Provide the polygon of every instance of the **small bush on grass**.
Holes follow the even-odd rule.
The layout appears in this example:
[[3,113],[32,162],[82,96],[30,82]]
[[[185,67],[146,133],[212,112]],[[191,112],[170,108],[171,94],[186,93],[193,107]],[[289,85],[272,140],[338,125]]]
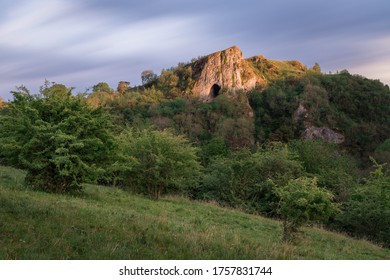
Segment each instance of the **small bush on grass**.
[[337,206],[332,202],[333,196],[331,193],[318,187],[316,178],[313,179],[304,177],[288,181],[288,184],[282,187],[276,187],[276,192],[280,199],[278,212],[283,220],[283,240],[286,242],[293,239],[301,226],[305,225],[308,221],[326,221],[337,210]]

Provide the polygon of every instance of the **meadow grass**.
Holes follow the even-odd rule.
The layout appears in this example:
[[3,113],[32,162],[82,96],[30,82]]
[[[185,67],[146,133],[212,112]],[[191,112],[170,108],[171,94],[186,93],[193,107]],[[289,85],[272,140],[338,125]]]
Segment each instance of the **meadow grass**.
[[23,186],[24,173],[16,169],[0,166],[0,259],[226,259],[390,259],[390,251],[365,241],[353,239],[317,228],[304,228],[300,240],[295,244],[286,244],[281,241],[282,229],[280,222],[255,215],[246,214],[236,210],[222,208],[211,203],[201,203],[178,197],[166,197],[157,202],[113,188],[85,184],[85,193],[80,197],[76,197],[32,191]]

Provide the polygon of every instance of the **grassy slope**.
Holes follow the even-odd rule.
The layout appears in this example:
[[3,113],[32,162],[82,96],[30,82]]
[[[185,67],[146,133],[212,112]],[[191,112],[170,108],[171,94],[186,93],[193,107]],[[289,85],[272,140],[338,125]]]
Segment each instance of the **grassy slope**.
[[304,229],[303,237],[297,245],[287,245],[280,242],[281,226],[277,221],[222,208],[209,204],[191,202],[183,198],[167,198],[157,202],[131,195],[116,189],[94,186],[87,186],[84,198],[79,198],[28,191],[22,188],[23,172],[10,168],[0,166],[0,259],[390,259],[390,251],[364,241],[355,240],[319,229]]
[[278,79],[282,78],[291,77],[299,77],[303,75],[307,71],[306,67],[298,61],[273,60],[268,59],[262,56],[256,56],[246,59],[246,60],[255,72],[255,73],[261,77],[265,77],[268,82]]

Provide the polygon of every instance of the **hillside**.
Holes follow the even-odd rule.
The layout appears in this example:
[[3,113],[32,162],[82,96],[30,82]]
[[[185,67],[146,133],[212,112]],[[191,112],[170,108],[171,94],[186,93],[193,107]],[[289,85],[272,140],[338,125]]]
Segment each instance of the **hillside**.
[[[93,85],[91,94],[75,94],[72,88],[46,81],[38,93],[32,93],[25,87],[18,88],[13,101],[5,103],[0,110],[0,165],[17,167],[26,171],[25,181],[20,174],[18,181],[29,187],[27,193],[10,184],[11,189],[2,189],[2,203],[4,218],[4,258],[52,258],[60,258],[63,251],[70,258],[153,258],[241,258],[367,258],[364,254],[337,244],[339,237],[307,230],[298,246],[280,244],[281,225],[273,221],[226,210],[202,203],[210,201],[217,205],[276,219],[283,219],[283,235],[286,241],[294,239],[294,234],[300,227],[313,222],[354,237],[373,241],[385,248],[390,248],[390,115],[390,88],[378,81],[351,74],[345,70],[335,74],[322,74],[317,63],[311,70],[297,61],[275,61],[260,56],[244,59],[237,46],[162,71],[160,75],[144,70],[142,86],[132,87],[122,80],[115,91],[103,82]],[[185,197],[154,202],[129,195],[129,193],[155,197]],[[3,184],[12,179],[14,169],[3,174]],[[84,185],[91,182],[108,187],[113,185],[122,190]],[[203,211],[218,213],[229,220],[206,215]],[[177,253],[171,247],[178,239],[182,244]],[[59,252],[41,252],[48,245]],[[61,195],[57,197],[29,190],[43,191]],[[76,194],[84,196],[73,199],[62,195]],[[95,248],[106,248],[103,254]]]
[[239,211],[221,208],[213,204],[194,202],[183,198],[167,197],[157,202],[113,188],[90,185],[85,186],[85,194],[81,197],[75,197],[30,191],[22,187],[24,172],[12,168],[0,166],[0,259],[390,259],[390,250],[381,248],[365,241],[356,240],[317,228],[304,228],[304,233],[297,244],[286,245],[281,242],[281,224],[277,221],[243,213]]
[[[346,70],[331,74],[324,74],[317,63],[311,69],[296,60],[272,60],[260,55],[245,59],[239,47],[233,47],[207,55],[162,71],[161,75],[156,75],[142,86],[127,90],[128,94],[118,97],[113,94],[106,94],[107,90],[94,92],[90,96],[91,103],[100,104],[108,108],[126,122],[133,122],[134,118],[154,125],[159,129],[172,128],[185,134],[194,142],[203,142],[217,135],[235,149],[276,141],[287,142],[297,138],[310,139],[319,139],[328,143],[337,144],[358,158],[366,168],[369,164],[368,157],[373,155],[376,149],[390,137],[390,121],[388,111],[390,104],[390,88],[377,80],[373,80],[357,75],[352,75]],[[222,116],[218,111],[216,118],[213,109],[217,106],[197,105],[196,101],[211,103],[223,103],[221,111],[227,112]],[[231,141],[231,137],[238,129],[245,140]],[[383,162],[388,161],[387,157],[377,153],[376,158]],[[168,111],[159,109],[170,102],[172,109]],[[185,99],[184,105],[178,106],[176,99]],[[228,97],[231,102],[225,100],[219,101],[220,97]],[[238,108],[232,113],[231,108]],[[229,121],[225,118],[233,116]]]
[[[294,77],[299,77],[308,71],[307,67],[298,61],[289,61],[271,60],[261,56],[257,56],[245,59],[242,52],[236,45],[227,49],[223,50],[201,57],[190,63],[181,65],[177,68],[184,68],[180,71],[174,71],[178,79],[179,84],[189,87],[183,91],[190,90],[192,95],[207,101],[211,101],[222,92],[231,91],[231,92],[244,91],[249,91],[260,87],[264,87],[269,83],[279,78]],[[172,76],[168,77],[166,73],[158,78],[158,83],[165,83],[168,79],[169,83],[175,80]],[[186,72],[184,76],[182,72]]]
[[[390,88],[377,80],[373,80],[357,75],[351,75],[346,69],[334,74],[324,74],[317,63],[311,69],[296,60],[274,60],[259,56],[244,58],[240,48],[233,47],[201,57],[189,63],[180,63],[175,67],[165,70],[152,81],[139,88],[128,89],[128,94],[117,98],[113,95],[103,97],[101,92],[91,93],[90,100],[112,109],[125,121],[132,122],[135,116],[139,119],[148,120],[159,129],[172,128],[185,134],[194,142],[203,142],[216,136],[223,139],[232,148],[252,147],[256,143],[261,145],[270,141],[288,142],[294,139],[319,139],[325,142],[337,144],[358,158],[366,168],[369,164],[368,157],[373,155],[376,149],[390,137],[390,122],[388,110],[390,103]],[[382,162],[388,162],[388,157],[379,153],[375,157]],[[238,134],[246,140],[231,140],[239,129]],[[216,107],[222,107],[221,112],[213,113]],[[198,105],[197,101],[204,103],[215,103],[211,105]],[[177,99],[187,100],[179,106]],[[161,109],[168,103],[171,110]]]

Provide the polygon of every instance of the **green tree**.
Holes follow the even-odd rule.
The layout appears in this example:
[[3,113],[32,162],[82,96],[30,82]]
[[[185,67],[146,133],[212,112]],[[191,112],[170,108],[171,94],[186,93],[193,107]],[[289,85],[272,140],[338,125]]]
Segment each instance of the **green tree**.
[[320,140],[295,140],[289,142],[289,146],[293,152],[295,152],[299,158],[306,172],[318,178],[318,186],[326,189],[332,192],[335,196],[337,202],[344,202],[349,199],[350,191],[356,184],[357,170],[357,166],[355,160],[350,156],[340,151],[336,145],[326,143]]
[[196,149],[190,145],[184,137],[175,135],[169,131],[155,131],[151,130],[135,131],[130,130],[124,132],[121,136],[121,149],[124,155],[131,157],[136,161],[124,185],[133,190],[149,194],[153,198],[158,200],[163,193],[182,193],[195,184],[199,175],[200,167],[196,153]]
[[325,123],[329,123],[328,120],[329,116],[328,116],[331,112],[330,110],[328,93],[321,87],[316,85],[310,84],[306,84],[304,90],[304,92],[301,98],[305,107],[309,112],[307,117],[304,121],[309,121],[317,126],[321,126]]
[[249,95],[249,101],[255,115],[255,128],[257,139],[260,143],[268,141],[279,141],[286,142],[294,138],[295,135],[300,134],[297,128],[302,128],[296,124],[294,124],[292,116],[298,105],[298,100],[296,97],[298,93],[299,82],[294,80],[292,81],[281,81],[277,84],[270,86],[262,92],[254,91]]
[[215,200],[225,206],[236,207],[251,212],[261,213],[270,216],[275,215],[276,208],[278,200],[273,191],[273,186],[270,181],[274,182],[279,185],[286,185],[289,179],[296,178],[302,175],[302,168],[299,162],[294,159],[287,149],[283,146],[270,148],[252,153],[247,150],[242,150],[234,153],[230,156],[217,156],[211,159],[202,176],[200,187],[197,191],[196,196],[201,199]]
[[310,221],[325,221],[333,214],[337,211],[337,206],[332,203],[333,195],[329,192],[318,187],[316,178],[313,179],[304,177],[288,181],[288,184],[282,187],[276,187],[275,190],[280,199],[278,212],[283,220],[283,240],[288,241],[292,239],[298,231],[299,227],[304,225]]
[[388,175],[390,175],[390,138],[389,138],[377,147],[375,150],[374,156],[377,161],[381,163],[386,163],[386,165],[384,165],[384,169],[385,169]]
[[179,81],[179,77],[175,74],[173,70],[163,70],[158,80],[158,88],[162,90],[163,91],[166,98],[175,98],[180,96],[180,93],[178,88],[177,87]]
[[26,183],[33,188],[45,191],[60,193],[77,191],[81,190],[81,183],[87,179],[94,179],[102,169],[103,164],[108,162],[114,146],[114,140],[109,130],[111,126],[110,118],[99,109],[92,109],[82,96],[72,96],[71,90],[62,85],[56,84],[42,87],[41,95],[31,95],[26,89],[14,93],[14,99],[0,116],[0,157],[3,162],[21,167],[27,170]]
[[229,154],[229,150],[225,142],[221,139],[217,137],[213,138],[204,145],[200,147],[202,148],[201,149],[199,153],[203,166],[207,166],[212,160],[214,158],[218,156],[226,156]]
[[343,228],[353,235],[360,237],[365,237],[389,247],[390,247],[390,178],[383,173],[384,164],[378,164],[372,159],[376,171],[372,172],[366,183],[354,189],[350,199],[344,206],[340,220]]
[[101,82],[99,83],[95,85],[94,85],[92,89],[94,93],[99,92],[103,92],[108,93],[112,92],[112,90],[106,82]]

